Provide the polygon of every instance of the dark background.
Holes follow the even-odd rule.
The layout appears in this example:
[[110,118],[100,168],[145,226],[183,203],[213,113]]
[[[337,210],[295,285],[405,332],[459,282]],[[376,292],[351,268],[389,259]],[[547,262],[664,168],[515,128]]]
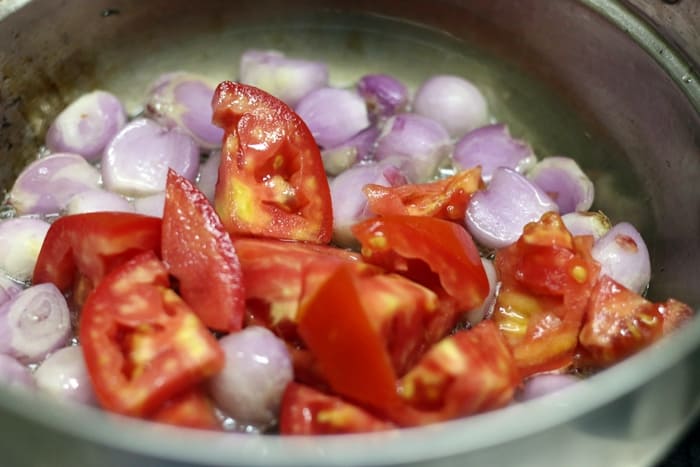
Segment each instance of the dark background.
[[700,467],[700,421],[698,421],[674,447],[668,457],[657,466],[659,467]]

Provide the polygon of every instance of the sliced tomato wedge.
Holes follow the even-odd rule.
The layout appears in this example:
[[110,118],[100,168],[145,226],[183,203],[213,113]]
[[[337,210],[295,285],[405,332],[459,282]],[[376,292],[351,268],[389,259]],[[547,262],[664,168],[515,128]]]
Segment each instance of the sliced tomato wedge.
[[361,289],[354,271],[346,265],[338,268],[302,305],[299,312],[298,332],[316,360],[324,378],[335,393],[361,404],[377,408],[392,406],[397,401],[395,389],[396,378],[387,349],[381,336],[371,322],[360,298]]
[[214,405],[212,401],[208,396],[205,390],[199,387],[196,387],[167,401],[150,416],[149,419],[158,422],[182,427],[211,430],[221,430],[221,425],[216,415]]
[[188,180],[169,169],[167,177],[166,194],[162,226],[162,258],[170,273],[178,279],[178,292],[207,327],[221,332],[233,332],[241,329],[245,310],[245,301],[240,264],[232,241],[205,195]]
[[33,274],[32,282],[36,284],[47,282],[54,283],[62,292],[68,292],[79,281],[83,281],[80,286],[85,296],[85,288],[90,289],[114,268],[139,253],[146,251],[160,252],[161,238],[161,219],[132,213],[114,212],[95,212],[65,216],[58,219],[51,225],[42,245]]
[[118,267],[103,279],[88,297],[82,310],[79,334],[88,371],[99,402],[107,410],[131,416],[148,416],[170,399],[198,384],[221,369],[224,363],[224,355],[216,340],[191,310],[169,286],[168,271],[153,252],[149,251],[135,257]]
[[376,274],[382,271],[377,268],[363,263],[360,255],[344,250],[323,245],[263,239],[237,238],[233,241],[242,268],[247,312],[246,325],[263,325],[288,342],[297,345],[302,345],[297,332],[297,316],[300,304],[304,296],[322,284],[335,270],[340,264],[350,264],[360,272]]
[[483,182],[481,178],[481,169],[479,167],[459,172],[452,176],[429,183],[415,184],[408,184],[391,187],[373,184],[364,185],[363,191],[367,198],[370,211],[377,215],[383,216],[390,215],[405,215],[434,217],[454,221],[463,220],[468,202],[472,194],[483,187]]
[[594,289],[586,310],[585,320],[579,336],[581,351],[576,364],[581,367],[594,368],[607,367],[646,347],[691,319],[694,313],[689,306],[672,299],[662,303],[653,303],[604,274]]
[[260,236],[323,243],[330,242],[332,231],[332,210],[330,192],[319,149],[308,128],[299,116],[282,101],[255,87],[226,81],[217,87],[213,100],[214,113],[212,121],[226,131],[215,195],[215,206],[227,230],[232,234]]
[[593,240],[591,236],[573,237],[566,229],[560,216],[555,213],[547,213],[537,222],[528,224],[518,242],[496,252],[495,263],[501,282],[494,309],[493,318],[511,349],[523,377],[536,373],[564,368],[572,364],[587,303],[598,277],[600,268],[590,255]]
[[480,323],[472,329],[460,331],[442,340],[430,349],[415,367],[399,380],[398,393],[405,405],[390,413],[390,418],[399,425],[406,426],[422,425],[456,418],[505,406],[510,402],[520,381],[515,363],[507,346],[494,323],[487,320]]
[[352,231],[361,244],[363,257],[366,261],[405,276],[433,290],[440,296],[448,296],[455,300],[457,309],[463,311],[470,310],[482,304],[489,292],[489,284],[477,249],[471,237],[464,228],[452,222],[429,217],[417,216],[385,216],[377,218],[369,219],[353,226]]
[[363,409],[341,399],[315,390],[306,386],[291,382],[287,387],[282,398],[280,413],[280,434],[285,435],[315,435],[356,433],[384,431],[396,428],[393,424],[376,417]]

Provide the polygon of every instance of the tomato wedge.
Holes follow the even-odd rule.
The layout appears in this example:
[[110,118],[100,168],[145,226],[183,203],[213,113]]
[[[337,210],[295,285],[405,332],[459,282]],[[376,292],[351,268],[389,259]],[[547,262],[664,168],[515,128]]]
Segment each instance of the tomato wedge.
[[536,373],[564,368],[572,363],[587,303],[598,277],[600,267],[590,256],[593,238],[589,236],[573,237],[565,227],[559,215],[555,213],[547,213],[537,222],[528,224],[517,242],[497,252],[495,262],[501,283],[493,313],[493,319],[506,339],[523,377]]
[[168,272],[153,252],[149,251],[133,258],[113,271],[101,281],[89,296],[82,310],[79,334],[85,357],[86,365],[98,399],[102,406],[110,411],[133,416],[147,416],[160,407],[168,400],[198,384],[221,369],[224,363],[224,354],[215,339],[190,309],[169,286]]
[[298,115],[282,101],[255,87],[226,81],[217,86],[213,100],[214,113],[213,122],[225,130],[225,135],[215,195],[215,206],[227,230],[233,234],[260,236],[323,243],[328,243],[331,239],[333,219],[330,192],[319,149],[308,128]]
[[363,191],[367,198],[370,211],[377,215],[406,215],[435,217],[448,220],[458,221],[464,219],[466,208],[472,194],[483,187],[483,182],[481,178],[481,169],[479,167],[459,172],[452,176],[429,183],[415,184],[408,184],[391,187],[373,184],[364,185]]
[[680,326],[694,316],[693,310],[689,306],[675,300],[670,299],[663,303],[652,303],[605,275],[600,279],[593,292],[586,310],[585,322],[579,336],[581,354],[578,357],[577,366],[589,368],[607,367],[644,348]]
[[452,222],[429,217],[417,216],[385,216],[366,220],[352,227],[353,233],[361,243],[363,256],[366,261],[405,276],[433,290],[440,296],[447,295],[455,300],[457,308],[462,311],[470,310],[482,304],[489,292],[489,284],[477,249],[471,237],[464,228]]
[[267,327],[285,340],[295,345],[302,345],[297,332],[297,316],[300,304],[304,296],[322,284],[335,270],[340,264],[349,264],[363,274],[376,274],[382,271],[378,268],[362,263],[360,255],[344,250],[323,245],[263,239],[239,238],[233,240],[242,268],[247,311],[246,324]]
[[170,273],[178,279],[179,293],[207,327],[221,332],[233,332],[241,329],[245,310],[245,303],[241,268],[232,241],[205,195],[188,180],[170,169],[167,176],[166,193],[162,226],[162,253],[163,261]]
[[469,330],[463,330],[443,339],[430,349],[416,366],[399,381],[397,391],[405,405],[394,410],[388,417],[401,426],[422,425],[456,418],[505,406],[510,402],[520,381],[515,363],[506,344],[494,323],[486,320]]
[[341,266],[302,304],[299,314],[299,332],[305,343],[315,358],[324,377],[334,392],[353,401],[377,408],[392,406],[397,401],[395,389],[396,378],[389,355],[379,334],[370,321],[360,298],[360,287],[354,271],[349,266]]
[[53,283],[63,292],[68,292],[83,275],[88,282],[80,285],[84,289],[90,289],[95,285],[111,270],[137,254],[146,251],[160,252],[161,238],[161,219],[132,213],[112,212],[96,212],[61,217],[51,225],[43,243],[35,267],[32,280],[34,284],[49,282]]
[[204,389],[196,387],[178,395],[166,402],[151,415],[148,419],[158,422],[182,427],[212,430],[221,430],[221,425],[216,415],[214,405]]
[[315,435],[356,433],[384,431],[396,428],[392,423],[379,419],[361,408],[339,398],[322,393],[306,386],[291,382],[287,387],[282,399],[280,413],[280,434],[285,435]]

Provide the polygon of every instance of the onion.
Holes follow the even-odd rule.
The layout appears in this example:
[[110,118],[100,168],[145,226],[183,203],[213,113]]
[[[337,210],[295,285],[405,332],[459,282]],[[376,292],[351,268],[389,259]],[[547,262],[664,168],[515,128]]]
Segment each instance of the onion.
[[34,389],[35,385],[34,379],[29,368],[19,362],[14,358],[8,355],[0,354],[0,384],[13,388],[20,389]]
[[599,211],[597,212],[573,212],[565,214],[561,217],[566,227],[572,235],[576,236],[585,235],[592,235],[596,241],[611,229],[611,225],[610,221],[606,215]]
[[365,162],[371,159],[371,156],[374,146],[379,135],[379,130],[374,126],[370,126],[334,148],[325,149],[321,151],[324,167],[327,173],[331,175],[336,175],[358,162]]
[[648,249],[640,234],[633,225],[623,222],[614,226],[594,244],[591,253],[594,259],[601,264],[601,275],[607,275],[629,289],[641,294],[648,284],[651,276],[651,264]]
[[372,214],[368,207],[368,201],[362,190],[366,184],[375,184],[383,186],[395,186],[405,184],[407,180],[400,170],[390,163],[385,162],[381,163],[371,163],[356,165],[338,175],[329,184],[331,192],[332,204],[334,217],[333,222],[333,241],[341,247],[350,247],[355,246],[357,242],[349,229],[356,223],[372,216]]
[[455,145],[452,157],[455,170],[469,169],[481,165],[483,181],[488,183],[497,167],[507,167],[515,170],[520,173],[524,173],[531,169],[537,161],[531,147],[525,142],[512,138],[505,124],[492,124],[475,129],[463,136]]
[[516,395],[516,400],[523,402],[544,396],[562,389],[578,382],[580,380],[576,376],[565,374],[540,374],[532,377],[526,380],[523,386]]
[[394,116],[387,121],[383,131],[379,138],[375,152],[375,158],[380,161],[390,161],[402,169],[406,174],[411,182],[418,183],[424,182],[434,177],[440,164],[447,158],[451,149],[449,135],[439,122],[417,114],[404,113]]
[[489,115],[486,101],[479,89],[470,82],[458,76],[446,75],[437,75],[426,80],[418,89],[415,94],[413,104],[413,112],[431,118],[441,123],[452,137],[458,137],[488,122]]
[[528,174],[528,178],[550,196],[557,204],[562,214],[581,211],[586,211],[591,207],[594,197],[594,187],[592,182],[573,159],[566,157],[548,157],[536,164]]
[[51,353],[34,372],[34,379],[38,388],[60,400],[78,402],[91,405],[96,405],[97,401],[85,363],[82,348],[78,346],[68,346]]
[[213,399],[220,408],[239,423],[265,427],[271,425],[276,419],[283,391],[293,377],[292,363],[285,344],[266,328],[255,326],[249,326],[241,331],[226,336],[218,341],[227,357],[224,369],[210,380],[210,389]]
[[486,274],[489,285],[489,292],[483,303],[478,307],[465,313],[464,317],[471,325],[475,325],[484,319],[491,313],[495,301],[497,289],[499,282],[497,272],[494,264],[492,260],[485,258],[480,258]]
[[16,210],[18,214],[55,214],[62,210],[70,199],[76,194],[86,190],[98,188],[100,181],[100,173],[81,156],[76,154],[61,153],[51,155],[37,160],[24,168],[16,180],[9,194],[9,202]]
[[165,198],[165,192],[162,192],[139,198],[137,198],[133,201],[133,205],[136,212],[153,217],[163,217]]
[[292,107],[296,106],[300,99],[310,92],[328,85],[329,76],[328,67],[324,63],[294,58],[287,58],[281,52],[272,50],[248,50],[241,55],[239,73],[239,81],[262,89],[280,99]]
[[129,212],[133,212],[134,209],[127,199],[120,195],[112,192],[100,189],[92,189],[74,195],[67,204],[65,211],[67,215],[83,213],[108,211]]
[[0,307],[0,353],[11,355],[23,363],[36,363],[42,360],[52,351],[63,346],[68,342],[71,332],[71,325],[68,307],[64,296],[51,282],[32,286],[24,290],[11,300]]
[[190,73],[180,71],[166,74],[158,78],[151,87],[145,108],[146,114],[167,128],[177,127],[193,138],[202,149],[211,149],[221,146],[224,134],[222,129],[212,123],[213,110],[211,104],[214,92],[214,87],[206,78]]
[[542,215],[549,211],[558,211],[558,206],[540,189],[514,170],[506,168],[500,168],[495,171],[491,181],[486,190],[475,193],[470,200],[466,212],[466,225],[468,230],[477,242],[488,248],[502,248],[515,242],[521,235],[524,227],[527,223],[539,220]]
[[318,145],[324,148],[337,146],[369,126],[369,118],[364,100],[354,91],[329,87],[325,87],[309,92],[295,105],[295,110],[309,128]]
[[0,274],[0,305],[4,304],[10,300],[22,291],[24,287],[19,283],[9,277]]
[[365,101],[370,114],[375,121],[386,118],[398,113],[406,111],[409,100],[409,93],[407,87],[399,80],[392,76],[384,74],[371,74],[363,76],[359,79],[356,87],[358,94],[363,97]]
[[46,135],[46,145],[51,152],[65,152],[79,154],[89,161],[98,161],[102,156],[103,150],[109,142],[126,123],[126,114],[123,106],[117,97],[105,91],[98,90],[81,96],[67,107],[58,115],[49,128]]
[[0,268],[13,279],[22,282],[26,282],[30,280],[42,245],[50,224],[40,219],[19,217],[0,221],[0,259]]
[[168,167],[190,180],[194,180],[199,170],[199,151],[197,145],[192,138],[177,128],[167,129],[150,120],[138,119],[128,123],[106,148],[102,164],[102,174],[105,187],[109,190],[129,196],[144,196],[164,191]]

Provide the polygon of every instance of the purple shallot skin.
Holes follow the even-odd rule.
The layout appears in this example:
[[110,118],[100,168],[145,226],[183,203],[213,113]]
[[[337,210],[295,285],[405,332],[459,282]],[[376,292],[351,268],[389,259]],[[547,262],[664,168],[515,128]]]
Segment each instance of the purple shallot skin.
[[18,214],[58,214],[73,196],[83,191],[99,188],[100,182],[100,172],[90,164],[80,155],[67,153],[57,153],[36,160],[24,168],[16,180],[9,194],[9,202],[16,210]]
[[500,168],[495,171],[492,179],[487,188],[474,194],[469,201],[466,213],[466,223],[467,229],[478,243],[487,248],[496,249],[503,248],[517,241],[523,231],[524,226],[528,223],[539,220],[544,213],[551,211],[558,212],[558,206],[540,189],[514,170],[506,168]]
[[493,124],[477,128],[469,132],[456,142],[452,156],[453,165],[456,170],[466,170],[480,165],[482,172],[482,178],[486,184],[490,181],[495,170],[499,167],[511,168],[519,173],[525,173],[533,167],[537,161],[536,157],[530,145],[523,141],[513,138],[510,134],[506,125],[502,124]]
[[0,353],[0,385],[7,387],[13,388],[18,390],[35,389],[35,383],[31,372],[28,367],[19,362],[14,358],[8,355]]
[[370,126],[333,148],[323,149],[321,153],[325,170],[330,175],[337,175],[357,163],[369,162],[372,158],[374,147],[380,132],[376,126]]
[[594,186],[592,182],[575,161],[568,157],[555,156],[546,158],[537,163],[528,174],[529,179],[543,190],[558,204],[561,215],[573,212],[587,211],[592,205],[594,198]]
[[624,286],[637,293],[642,294],[646,288],[651,278],[651,264],[648,249],[641,235],[633,225],[626,222],[622,222],[615,225],[595,243],[591,251],[593,258],[601,264],[601,275],[607,275]]
[[169,167],[189,180],[195,180],[199,170],[199,149],[195,141],[188,135],[177,128],[168,129],[151,120],[141,118],[132,121],[113,139],[106,149],[102,164],[102,175],[105,188],[111,191],[125,195],[139,197],[154,194],[165,190],[167,172]]
[[124,107],[117,97],[110,93],[101,90],[97,90],[83,95],[69,105],[58,115],[49,128],[46,135],[46,145],[51,152],[65,152],[78,154],[91,162],[99,161],[107,144],[126,123],[126,113]]
[[365,100],[371,117],[374,122],[378,121],[399,113],[406,111],[409,103],[409,92],[407,87],[398,79],[392,76],[384,74],[369,74],[361,77],[358,81],[356,87],[357,91]]
[[26,364],[40,362],[51,352],[66,345],[70,338],[72,328],[68,306],[62,293],[51,282],[32,286],[24,290],[11,300],[0,306],[0,353],[9,355]]

